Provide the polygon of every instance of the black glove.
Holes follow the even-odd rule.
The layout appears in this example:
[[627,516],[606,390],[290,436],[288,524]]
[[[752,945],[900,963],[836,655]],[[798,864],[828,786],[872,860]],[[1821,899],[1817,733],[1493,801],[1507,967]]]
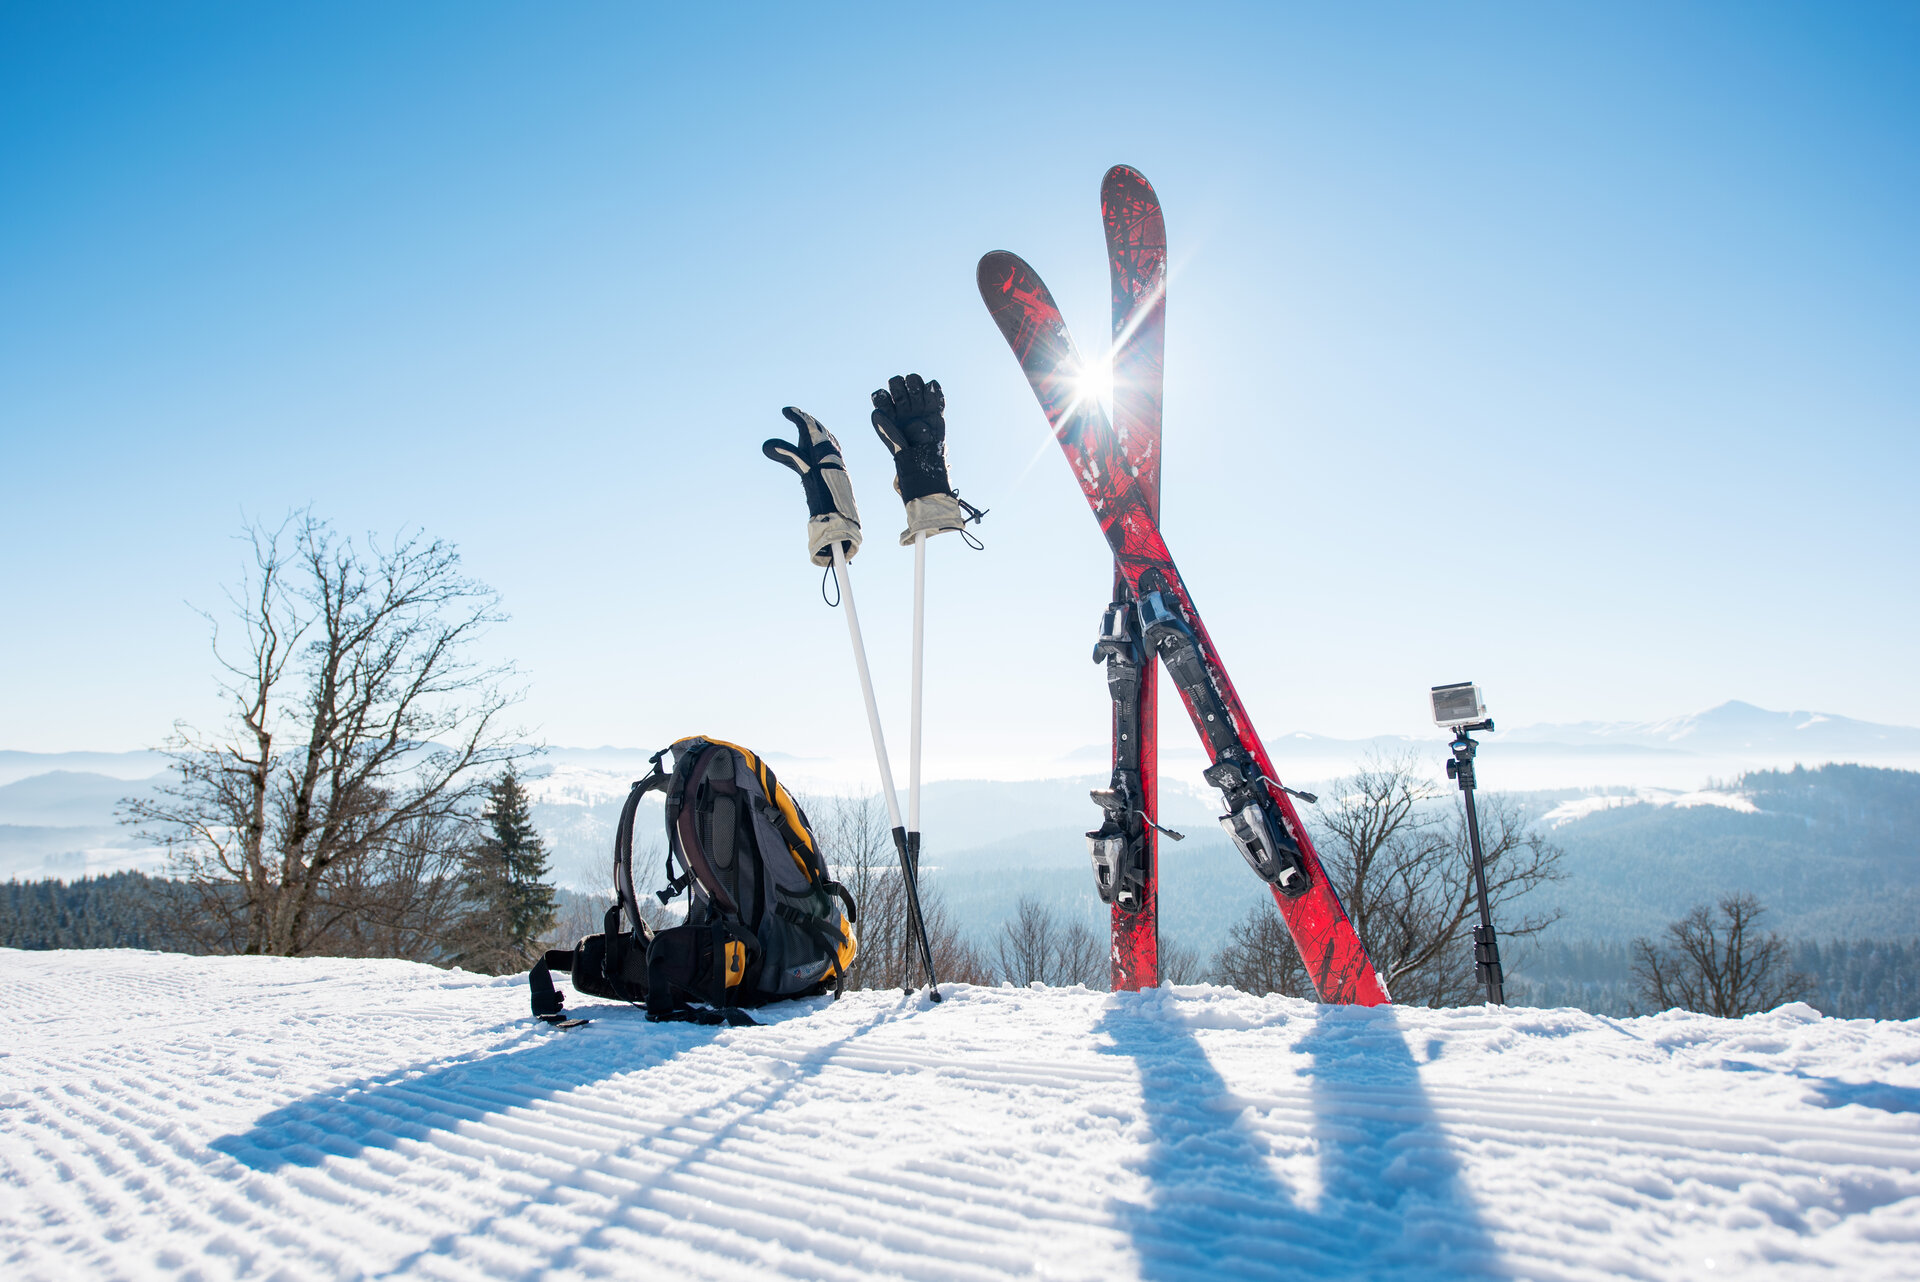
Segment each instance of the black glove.
[[764,455],[792,469],[801,477],[809,508],[808,549],[815,564],[824,566],[832,564],[832,547],[838,541],[850,561],[863,541],[856,505],[837,439],[812,416],[790,405],[781,412],[797,427],[798,444],[776,438],[763,442]]
[[945,457],[944,395],[938,381],[925,381],[917,374],[891,377],[887,388],[874,392],[872,421],[880,437],[894,455],[899,493],[906,502],[936,494],[950,494]]
[[944,394],[938,381],[925,381],[917,374],[891,377],[887,388],[873,392],[872,424],[895,458],[896,487],[907,507],[908,527],[901,537],[903,546],[912,543],[915,535],[961,529],[965,523],[960,504],[949,483],[945,451]]

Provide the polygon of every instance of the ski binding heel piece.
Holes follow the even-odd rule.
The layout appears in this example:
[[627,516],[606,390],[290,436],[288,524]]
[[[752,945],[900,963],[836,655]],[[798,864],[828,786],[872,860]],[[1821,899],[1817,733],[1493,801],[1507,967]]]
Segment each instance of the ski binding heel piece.
[[1124,788],[1092,791],[1091,797],[1105,812],[1105,820],[1100,828],[1087,834],[1089,853],[1095,874],[1097,891],[1102,901],[1129,914],[1138,913],[1144,906],[1144,836],[1130,831],[1129,818],[1138,813],[1130,807]]
[[1093,652],[1093,661],[1097,663],[1113,656],[1137,663],[1137,654],[1127,624],[1132,607],[1126,602],[1116,602],[1109,606],[1102,616],[1101,633]]
[[1167,603],[1160,591],[1146,591],[1139,597],[1136,607],[1140,617],[1142,633],[1150,637],[1156,629],[1176,628],[1183,631],[1187,630],[1185,622],[1176,609]]
[[1308,889],[1312,883],[1300,861],[1300,849],[1283,822],[1270,810],[1260,792],[1266,781],[1238,758],[1225,756],[1203,771],[1203,778],[1221,790],[1228,813],[1218,819],[1257,876],[1290,897],[1297,897]]
[[1240,808],[1220,817],[1220,824],[1234,842],[1256,875],[1290,897],[1296,897],[1307,890],[1311,883],[1299,861],[1299,847],[1290,839],[1284,838],[1263,805],[1256,799],[1249,799]]
[[1097,832],[1087,834],[1089,851],[1095,874],[1097,892],[1104,903],[1117,906],[1127,913],[1137,912],[1141,905],[1137,890],[1130,884],[1133,861],[1129,857],[1129,840],[1124,833],[1104,834]]

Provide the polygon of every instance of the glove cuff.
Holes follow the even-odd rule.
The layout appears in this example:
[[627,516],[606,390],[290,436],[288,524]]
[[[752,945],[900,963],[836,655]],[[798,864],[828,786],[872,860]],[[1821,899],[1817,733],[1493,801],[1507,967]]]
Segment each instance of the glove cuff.
[[899,491],[908,503],[925,498],[952,493],[948,478],[944,447],[939,444],[906,449],[896,456],[895,462]]
[[911,545],[916,535],[924,531],[930,536],[943,532],[961,530],[966,523],[958,500],[954,495],[944,492],[906,500],[908,527],[900,536],[901,546]]
[[829,513],[810,518],[807,528],[808,547],[813,563],[824,567],[833,564],[832,548],[837,542],[850,544],[845,557],[850,561],[858,551],[863,537],[858,521],[837,513]]

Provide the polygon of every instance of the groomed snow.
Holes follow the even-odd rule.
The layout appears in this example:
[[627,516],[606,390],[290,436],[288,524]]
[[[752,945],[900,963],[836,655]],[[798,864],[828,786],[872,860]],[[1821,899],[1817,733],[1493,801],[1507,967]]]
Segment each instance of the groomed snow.
[[1,953],[0,1273],[9,1279],[286,1277],[559,1278],[1089,1278],[1911,1278],[1920,1273],[1920,1025],[1827,1020],[1802,1005],[1734,1022],[1680,1014],[1617,1022],[1571,1011],[1344,1009],[1204,987],[1135,995],[953,987],[942,1006],[888,992],[772,1008],[756,1029],[649,1025],[634,1009],[590,1003],[591,1027],[555,1033],[527,1019],[525,984],[395,962],[190,958],[141,952]]

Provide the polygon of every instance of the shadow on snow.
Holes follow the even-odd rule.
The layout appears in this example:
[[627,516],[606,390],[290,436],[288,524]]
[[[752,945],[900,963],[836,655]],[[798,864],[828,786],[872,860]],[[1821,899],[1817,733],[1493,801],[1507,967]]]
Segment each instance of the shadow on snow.
[[[318,1167],[330,1158],[355,1158],[370,1150],[393,1150],[409,1143],[432,1143],[469,1125],[494,1125],[516,1108],[573,1093],[615,1076],[656,1068],[709,1044],[735,1030],[692,1024],[648,1024],[640,1008],[602,1005],[581,1009],[594,1020],[592,1029],[546,1033],[526,1049],[490,1048],[467,1057],[423,1068],[410,1067],[340,1085],[266,1113],[244,1132],[219,1138],[209,1146],[256,1171],[271,1172],[287,1167]],[[793,1067],[772,1083],[776,1097],[821,1069],[849,1042],[898,1012],[880,1012],[824,1046],[786,1059]],[[739,1099],[722,1091],[717,1106]]]
[[1100,1024],[1117,1053],[1136,1062],[1149,1138],[1136,1167],[1149,1184],[1148,1203],[1116,1202],[1116,1219],[1132,1236],[1143,1278],[1458,1277],[1498,1273],[1500,1257],[1463,1182],[1443,1129],[1428,1102],[1393,1008],[1321,1007],[1305,1037],[1292,1045],[1311,1062],[1295,1072],[1306,1081],[1311,1141],[1295,1162],[1316,1164],[1319,1189],[1295,1190],[1273,1168],[1274,1146],[1246,1114],[1277,1106],[1282,1131],[1295,1103],[1237,1096],[1212,1065],[1191,1027],[1171,1004],[1115,1003]]
[[[1306,1088],[1311,1145],[1292,1161],[1316,1166],[1318,1188],[1294,1188],[1274,1170],[1275,1147],[1247,1111],[1275,1107],[1281,1132],[1297,1102],[1238,1097],[1219,1075],[1170,993],[1109,1003],[1097,1029],[1137,1067],[1147,1138],[1134,1166],[1149,1185],[1146,1202],[1114,1201],[1113,1220],[1133,1241],[1143,1278],[1454,1277],[1499,1273],[1499,1259],[1425,1094],[1393,1009],[1320,1008],[1294,1049],[1310,1061],[1295,1072]],[[649,1025],[638,1008],[594,1007],[592,1035],[552,1033],[524,1049],[495,1048],[452,1062],[361,1079],[268,1112],[244,1132],[215,1140],[211,1147],[258,1172],[317,1167],[327,1160],[444,1141],[469,1126],[511,1127],[510,1114],[532,1102],[560,1097],[619,1075],[656,1068],[710,1045],[734,1030],[692,1025]],[[716,1089],[707,1103],[672,1119],[679,1154],[620,1195],[624,1209],[649,1205],[655,1193],[819,1072],[866,1032],[911,1012],[911,1007],[880,1011],[823,1045],[773,1054],[786,1066],[743,1089]],[[544,1199],[522,1194],[496,1214],[428,1242],[394,1267],[400,1273]],[[620,1136],[605,1158],[645,1149],[661,1127],[628,1117],[612,1127]],[[571,1241],[548,1266],[559,1268],[602,1246],[621,1215]]]

